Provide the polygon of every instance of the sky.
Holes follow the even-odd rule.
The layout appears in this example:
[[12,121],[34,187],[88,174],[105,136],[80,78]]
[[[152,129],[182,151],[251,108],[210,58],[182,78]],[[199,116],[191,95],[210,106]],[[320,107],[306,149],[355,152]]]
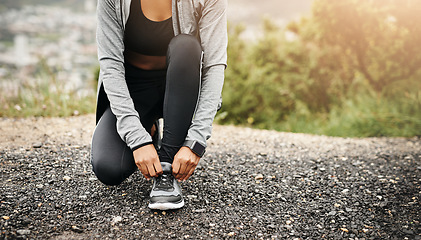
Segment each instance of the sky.
[[268,17],[278,24],[282,26],[293,20],[296,20],[310,12],[312,0],[257,0],[228,0],[228,18],[230,23],[236,24],[241,23],[246,26],[246,31],[244,35],[249,38],[255,38],[258,36],[263,17]]

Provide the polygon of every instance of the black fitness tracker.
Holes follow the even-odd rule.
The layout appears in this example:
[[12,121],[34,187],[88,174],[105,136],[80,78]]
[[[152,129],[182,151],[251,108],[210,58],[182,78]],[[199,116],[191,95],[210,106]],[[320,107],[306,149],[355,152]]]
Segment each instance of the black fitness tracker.
[[195,153],[197,156],[202,157],[204,155],[205,151],[205,146],[204,146],[200,143],[194,140],[186,140],[183,145],[184,146],[190,148],[194,154]]

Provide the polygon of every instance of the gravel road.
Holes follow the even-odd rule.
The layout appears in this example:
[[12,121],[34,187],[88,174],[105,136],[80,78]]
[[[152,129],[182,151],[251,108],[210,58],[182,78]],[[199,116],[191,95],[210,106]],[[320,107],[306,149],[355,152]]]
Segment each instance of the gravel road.
[[191,179],[182,184],[186,205],[183,209],[174,211],[152,211],[147,208],[148,194],[152,183],[143,179],[140,173],[136,173],[116,188],[104,186],[94,177],[89,163],[90,139],[94,125],[94,115],[87,115],[67,118],[56,118],[0,119],[0,166],[1,174],[0,201],[0,239],[168,239],[227,239],[421,239],[420,212],[421,182],[421,139],[387,138],[340,138],[259,130],[229,126],[216,126],[206,154]]

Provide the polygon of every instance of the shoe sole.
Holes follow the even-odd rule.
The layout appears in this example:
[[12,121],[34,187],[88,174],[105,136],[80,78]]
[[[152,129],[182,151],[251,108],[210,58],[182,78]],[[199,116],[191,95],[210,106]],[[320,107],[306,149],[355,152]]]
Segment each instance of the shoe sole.
[[163,210],[178,209],[183,207],[184,205],[184,200],[180,201],[182,202],[176,203],[167,203],[150,203],[148,206],[148,208],[152,209]]

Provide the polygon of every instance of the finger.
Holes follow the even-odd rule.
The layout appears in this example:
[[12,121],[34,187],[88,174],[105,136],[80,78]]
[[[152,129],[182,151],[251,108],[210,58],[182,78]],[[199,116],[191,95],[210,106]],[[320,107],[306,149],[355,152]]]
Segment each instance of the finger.
[[155,161],[154,165],[156,173],[158,174],[156,175],[160,175],[163,174],[163,170],[160,162],[159,161],[158,159],[157,161]]
[[182,180],[186,174],[187,170],[187,165],[186,163],[182,163],[180,167],[180,170],[177,176],[176,177],[177,179]]
[[137,165],[139,169],[143,175],[147,180],[150,180],[150,176],[148,176],[148,171],[145,165],[141,164],[139,164]]
[[193,166],[183,180],[185,180],[189,179],[195,170],[196,166]]
[[176,158],[175,158],[172,165],[173,175],[176,176],[177,176],[178,172],[179,174],[180,167],[180,163],[178,159]]
[[154,167],[154,165],[153,164],[149,164],[148,166],[147,164],[148,173],[149,171],[149,176],[154,177],[156,177],[156,173]]
[[194,164],[192,162],[188,161],[186,165],[186,169],[185,169],[181,178],[183,181],[187,179],[191,170],[193,169],[194,171]]

